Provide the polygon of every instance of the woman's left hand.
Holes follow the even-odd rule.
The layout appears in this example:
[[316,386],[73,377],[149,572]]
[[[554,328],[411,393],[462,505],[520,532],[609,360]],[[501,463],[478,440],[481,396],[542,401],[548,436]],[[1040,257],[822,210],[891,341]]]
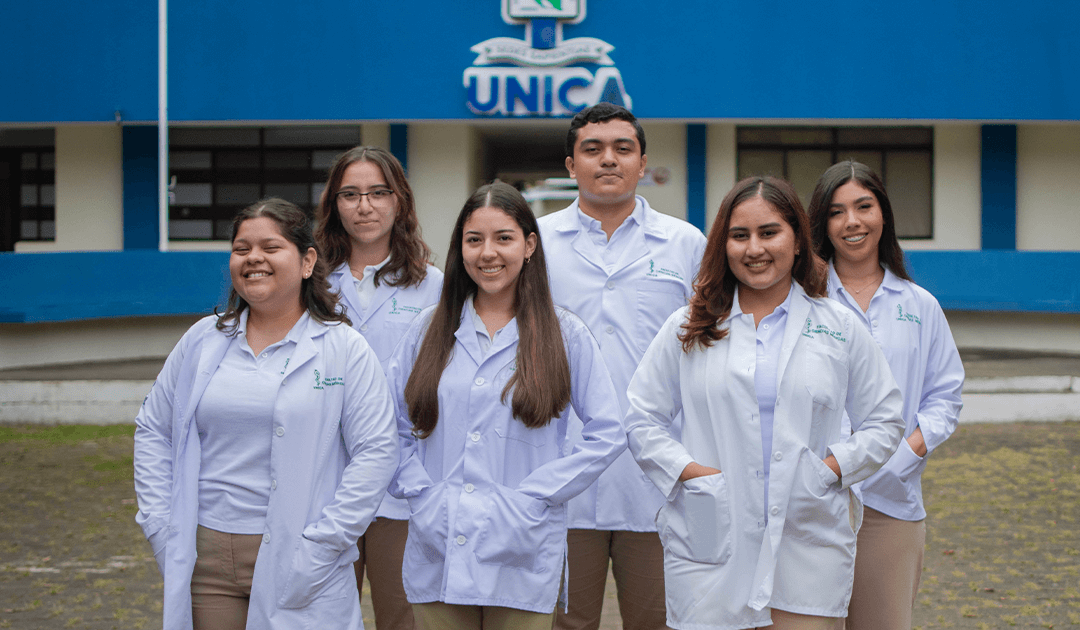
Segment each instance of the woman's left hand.
[[842,477],[841,470],[837,461],[835,457],[831,453],[822,461],[837,475],[839,481]]
[[914,453],[921,458],[926,456],[927,450],[924,437],[920,427],[916,426],[912,434],[907,439],[909,445]]

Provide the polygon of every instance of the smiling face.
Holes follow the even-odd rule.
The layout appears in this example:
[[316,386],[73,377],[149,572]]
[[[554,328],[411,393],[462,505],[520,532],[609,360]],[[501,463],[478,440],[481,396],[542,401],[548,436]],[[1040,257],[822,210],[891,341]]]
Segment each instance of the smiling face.
[[784,300],[790,289],[795,256],[798,254],[794,230],[774,207],[759,196],[745,200],[734,208],[731,214],[726,243],[726,253],[728,266],[738,281],[740,292],[750,293],[766,301],[778,304]]
[[478,286],[477,300],[494,299],[513,301],[519,275],[526,259],[531,257],[536,247],[537,237],[535,233],[526,237],[517,222],[503,210],[492,207],[481,207],[472,212],[465,222],[462,243],[462,253],[465,269],[469,276]]
[[302,279],[309,277],[315,264],[317,256],[315,248],[309,248],[302,257],[295,245],[283,236],[276,222],[269,217],[257,217],[242,221],[233,240],[229,266],[233,286],[237,292],[250,306],[252,310],[266,313],[279,312],[283,309],[302,308],[300,300]]
[[579,129],[572,157],[566,157],[566,166],[571,178],[576,179],[582,201],[589,204],[608,206],[634,202],[637,183],[643,177],[647,159],[642,153],[633,124],[622,119],[611,119],[600,123],[588,123]]
[[[397,216],[399,200],[388,184],[380,167],[373,162],[365,161],[357,161],[348,166],[344,172],[341,183],[337,191],[337,208],[342,224],[352,243],[352,247],[361,249],[372,248],[388,255],[392,228]],[[350,192],[362,194],[356,199],[351,198]],[[378,191],[390,191],[389,195]]]
[[861,263],[868,260],[879,261],[879,244],[883,229],[883,217],[879,202],[873,193],[852,179],[836,189],[828,209],[827,235],[835,250],[834,257],[848,263]]

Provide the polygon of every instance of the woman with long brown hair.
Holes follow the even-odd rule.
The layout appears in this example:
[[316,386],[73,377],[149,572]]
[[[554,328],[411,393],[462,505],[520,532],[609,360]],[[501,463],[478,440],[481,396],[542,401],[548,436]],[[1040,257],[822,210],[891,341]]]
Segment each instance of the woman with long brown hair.
[[866,505],[864,521],[859,533],[853,590],[847,618],[847,630],[909,630],[922,570],[926,513],[922,501],[921,478],[929,454],[952,434],[958,423],[965,372],[948,324],[937,299],[909,279],[896,232],[893,210],[881,179],[867,165],[848,160],[828,168],[819,180],[808,207],[817,252],[828,261],[828,295],[851,310],[860,326],[869,331],[882,349],[903,396],[904,439],[895,453],[879,471],[854,488]]
[[150,543],[164,578],[163,625],[164,629],[227,630],[315,627],[360,629],[362,622],[353,564],[357,556],[356,541],[375,514],[399,458],[392,403],[378,359],[338,308],[326,279],[327,269],[316,250],[309,218],[295,205],[280,199],[266,199],[246,208],[235,218],[229,268],[232,286],[224,311],[198,321],[173,349],[136,419],[134,466],[139,511],[136,517]]
[[[861,507],[847,488],[871,474],[889,458],[901,437],[900,396],[880,350],[845,308],[825,298],[825,265],[813,251],[807,220],[795,192],[788,183],[768,176],[741,180],[725,198],[710,234],[691,304],[670,317],[646,353],[627,390],[630,407],[626,421],[630,448],[644,471],[669,500],[656,517],[664,548],[668,622],[673,628],[717,628],[840,629],[850,592]],[[854,432],[840,430],[844,412],[850,415]],[[671,424],[683,412],[681,435]]]
[[[397,407],[399,435],[404,452],[391,492],[408,500],[411,512],[403,572],[405,589],[419,628],[490,629],[550,629],[562,585],[565,560],[567,500],[586,488],[626,448],[616,395],[596,342],[580,319],[552,304],[543,249],[535,217],[518,190],[497,182],[480,188],[468,199],[458,217],[450,243],[443,291],[438,305],[419,316],[395,352],[387,372]],[[584,422],[583,442],[571,450],[566,447],[570,406]]]
[[[330,268],[329,281],[353,327],[361,333],[375,352],[384,370],[394,348],[418,313],[438,300],[443,273],[429,264],[430,250],[422,240],[412,192],[401,164],[391,153],[378,147],[360,146],[341,154],[330,170],[327,185],[318,208],[319,227],[315,236]],[[369,579],[376,626],[385,630],[408,630],[415,625],[402,585],[401,564],[407,533],[408,506],[405,502],[386,495],[374,520],[357,544],[360,556],[355,565],[357,583],[362,584],[365,568]]]

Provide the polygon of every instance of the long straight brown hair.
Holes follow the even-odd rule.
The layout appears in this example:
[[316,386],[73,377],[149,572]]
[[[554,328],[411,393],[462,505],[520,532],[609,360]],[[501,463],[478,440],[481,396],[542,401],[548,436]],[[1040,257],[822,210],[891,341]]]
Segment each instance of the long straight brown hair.
[[350,259],[352,251],[352,242],[342,223],[337,206],[337,197],[346,168],[357,162],[366,161],[379,167],[389,188],[394,191],[398,207],[390,238],[390,260],[373,277],[376,288],[382,281],[391,286],[406,287],[419,285],[425,279],[431,252],[422,238],[412,191],[400,162],[389,152],[379,147],[359,146],[345,152],[339,156],[330,170],[327,184],[316,211],[319,226],[314,234],[320,250],[326,257],[329,269],[333,270]]
[[465,223],[474,211],[480,208],[495,208],[509,215],[521,229],[524,239],[535,233],[537,239],[535,251],[518,276],[515,290],[514,307],[519,337],[515,370],[502,392],[501,402],[505,404],[512,391],[511,406],[513,416],[531,428],[545,426],[565,409],[570,400],[571,380],[565,345],[550,291],[544,253],[536,218],[521,194],[512,186],[498,182],[480,187],[466,202],[458,216],[450,242],[441,297],[419,349],[404,393],[414,435],[425,439],[435,429],[439,416],[438,387],[456,344],[455,333],[460,325],[462,312],[467,298],[476,294],[478,286],[467,273],[462,255],[462,242]]
[[760,197],[782,216],[794,231],[796,254],[791,275],[810,297],[824,297],[827,292],[827,265],[813,250],[807,218],[797,194],[787,181],[768,176],[748,178],[738,182],[723,200],[708,239],[699,274],[694,286],[696,291],[691,299],[688,320],[679,336],[684,352],[689,353],[695,346],[708,347],[727,336],[729,329],[718,327],[730,314],[738,281],[728,265],[726,248],[732,212],[740,204],[755,197]]
[[834,257],[835,249],[828,235],[829,208],[837,189],[847,183],[852,181],[871,192],[878,201],[883,220],[883,227],[878,245],[879,263],[888,267],[892,273],[903,279],[911,281],[904,264],[904,254],[896,234],[894,214],[882,180],[871,168],[859,162],[849,160],[835,164],[824,172],[818,180],[808,208],[815,250],[826,262]]

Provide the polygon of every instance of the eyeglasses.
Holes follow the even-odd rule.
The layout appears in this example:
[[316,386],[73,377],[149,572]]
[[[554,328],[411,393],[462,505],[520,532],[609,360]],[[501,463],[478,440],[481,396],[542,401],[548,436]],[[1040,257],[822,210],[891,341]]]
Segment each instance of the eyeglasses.
[[348,209],[359,207],[362,198],[367,197],[370,204],[374,207],[387,207],[391,202],[395,191],[388,189],[378,189],[363,193],[353,190],[347,190],[336,193],[336,197],[339,207],[344,207]]

